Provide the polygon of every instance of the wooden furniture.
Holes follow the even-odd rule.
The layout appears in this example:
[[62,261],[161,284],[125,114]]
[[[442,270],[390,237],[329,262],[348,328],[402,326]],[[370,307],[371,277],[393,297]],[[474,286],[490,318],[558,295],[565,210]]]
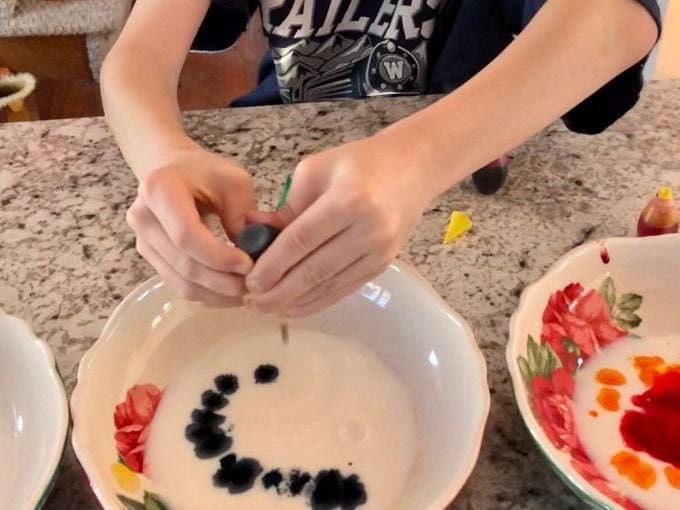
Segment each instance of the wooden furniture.
[[[33,116],[41,120],[64,118],[97,116],[103,114],[99,86],[91,75],[84,36],[72,35],[63,36],[5,37],[0,38],[0,66],[32,73],[38,80],[37,88],[32,96],[35,103]],[[258,64],[267,47],[258,14],[256,14],[248,30],[234,47],[227,51],[214,54],[189,54],[180,81],[178,96],[182,110],[208,109],[226,106],[233,99],[247,92],[255,84]]]
[[102,111],[98,85],[92,79],[89,69],[84,37],[80,36],[64,35],[66,36],[21,37],[0,38],[0,64],[17,71],[21,70],[32,73],[37,79],[36,91],[30,96],[35,108],[37,118],[41,120],[50,119],[101,115]]

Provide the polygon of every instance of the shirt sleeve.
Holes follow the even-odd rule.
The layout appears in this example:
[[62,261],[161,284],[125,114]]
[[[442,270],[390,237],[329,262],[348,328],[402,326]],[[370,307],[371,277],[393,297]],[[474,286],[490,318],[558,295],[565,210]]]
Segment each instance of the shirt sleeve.
[[211,4],[193,42],[191,49],[194,51],[211,52],[223,51],[233,45],[247,28],[250,19],[258,5],[258,0],[211,0]]
[[[644,59],[623,72],[563,116],[563,120],[568,129],[576,132],[588,134],[596,134],[602,132],[622,116],[637,103],[644,83],[643,70],[648,57]],[[511,27],[514,33],[518,33],[528,24],[539,9],[544,5],[546,0],[503,0],[502,4],[504,19]],[[661,14],[657,0],[635,0],[646,8],[655,21],[661,33]]]

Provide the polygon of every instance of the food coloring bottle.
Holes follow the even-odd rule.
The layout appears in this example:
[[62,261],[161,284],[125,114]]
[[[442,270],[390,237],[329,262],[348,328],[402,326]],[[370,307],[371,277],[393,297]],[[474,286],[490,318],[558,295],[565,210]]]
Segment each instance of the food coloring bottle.
[[679,225],[678,220],[678,214],[672,192],[669,187],[663,187],[659,191],[649,202],[643,210],[639,218],[637,226],[637,237],[652,236],[673,233],[677,233]]

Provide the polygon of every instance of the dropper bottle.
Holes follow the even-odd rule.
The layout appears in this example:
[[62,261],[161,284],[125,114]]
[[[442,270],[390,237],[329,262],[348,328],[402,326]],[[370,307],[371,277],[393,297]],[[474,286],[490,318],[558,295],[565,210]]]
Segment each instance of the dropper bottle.
[[[275,240],[280,233],[280,230],[270,225],[258,223],[248,225],[239,233],[235,242],[236,246],[250,256],[255,263],[264,252]],[[277,205],[279,209],[285,205],[288,193],[292,183],[292,179],[289,175],[286,180]],[[289,340],[289,330],[288,323],[284,320],[280,320],[279,325],[281,337],[284,344],[288,344]]]
[[638,237],[653,236],[678,232],[679,228],[678,216],[672,191],[669,187],[663,187],[659,191],[648,203],[643,210],[639,218],[637,226],[637,233]]

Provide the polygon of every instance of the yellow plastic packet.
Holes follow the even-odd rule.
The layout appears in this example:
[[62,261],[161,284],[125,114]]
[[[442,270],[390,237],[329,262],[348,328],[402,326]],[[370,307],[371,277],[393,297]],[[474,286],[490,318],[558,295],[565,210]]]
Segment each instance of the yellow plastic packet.
[[450,221],[443,242],[444,244],[448,244],[456,238],[468,231],[472,226],[473,224],[470,218],[464,213],[460,211],[454,211],[451,215]]

